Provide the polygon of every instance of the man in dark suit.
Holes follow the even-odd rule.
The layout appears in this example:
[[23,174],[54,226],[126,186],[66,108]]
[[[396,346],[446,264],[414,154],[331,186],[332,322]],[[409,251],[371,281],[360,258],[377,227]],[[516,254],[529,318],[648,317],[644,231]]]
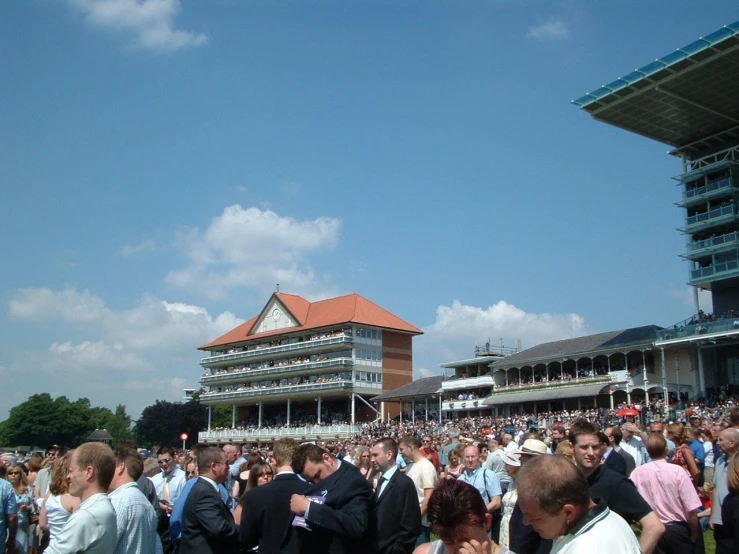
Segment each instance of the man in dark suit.
[[291,525],[295,515],[290,511],[290,499],[293,494],[306,494],[313,487],[299,478],[293,471],[292,460],[298,444],[294,439],[280,439],[275,442],[273,452],[276,468],[276,476],[272,482],[249,491],[244,499],[240,528],[241,546],[248,549],[258,546],[259,552],[292,554],[300,552],[300,546],[296,528]]
[[377,523],[373,490],[370,484],[355,466],[339,460],[315,444],[304,444],[297,449],[293,461],[295,470],[301,473],[306,480],[316,485],[307,493],[318,501],[314,501],[303,495],[293,494],[290,501],[291,512],[302,518],[309,529],[299,529],[301,542],[310,541],[316,546],[309,551],[333,554],[378,554]]
[[610,445],[610,439],[602,430],[599,434],[600,443],[602,454],[604,461],[603,465],[625,476],[626,476],[627,467],[625,459]]
[[411,554],[421,530],[421,514],[415,485],[412,479],[398,470],[396,460],[398,449],[397,443],[392,438],[383,438],[374,443],[371,452],[372,460],[382,473],[375,492],[379,542],[379,554]]
[[605,428],[604,432],[609,438],[610,446],[624,459],[626,466],[626,471],[625,476],[629,477],[631,473],[636,467],[636,462],[633,456],[619,447],[620,443],[623,437],[621,430],[617,427],[611,426]]
[[178,554],[230,554],[239,549],[239,529],[233,520],[232,514],[224,503],[219,492],[219,485],[228,480],[228,471],[227,454],[218,448],[210,447],[201,451],[198,456],[198,465],[199,475],[198,481],[192,488],[185,502],[182,518],[182,537]]

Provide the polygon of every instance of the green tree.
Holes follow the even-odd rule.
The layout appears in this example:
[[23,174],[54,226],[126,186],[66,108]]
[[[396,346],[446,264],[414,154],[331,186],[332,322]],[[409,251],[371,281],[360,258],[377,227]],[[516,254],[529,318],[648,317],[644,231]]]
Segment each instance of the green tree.
[[190,401],[186,403],[174,403],[166,401],[157,400],[155,404],[144,408],[141,416],[136,423],[135,431],[138,443],[148,445],[176,445],[181,442],[179,437],[182,432],[188,433],[190,443],[195,442],[199,432],[207,426],[207,411],[206,407],[197,402]]
[[0,427],[0,444],[11,446],[23,445],[43,447],[53,443],[73,447],[85,442],[90,433],[97,428],[106,426],[101,423],[111,421],[115,416],[106,408],[92,407],[88,398],[82,398],[72,402],[64,395],[54,399],[47,393],[39,393],[31,396],[24,402],[12,408],[8,418]]

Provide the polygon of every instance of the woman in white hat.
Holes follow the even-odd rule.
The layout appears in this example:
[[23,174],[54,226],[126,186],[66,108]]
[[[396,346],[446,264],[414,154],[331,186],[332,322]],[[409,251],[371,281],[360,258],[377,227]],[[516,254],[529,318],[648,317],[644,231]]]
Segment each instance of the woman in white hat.
[[515,480],[516,474],[521,465],[520,458],[520,453],[517,452],[513,453],[505,452],[502,457],[507,471],[511,478],[511,484],[508,490],[502,498],[502,516],[500,524],[499,544],[505,549],[509,548],[510,526],[510,520],[517,501],[518,495],[515,485]]

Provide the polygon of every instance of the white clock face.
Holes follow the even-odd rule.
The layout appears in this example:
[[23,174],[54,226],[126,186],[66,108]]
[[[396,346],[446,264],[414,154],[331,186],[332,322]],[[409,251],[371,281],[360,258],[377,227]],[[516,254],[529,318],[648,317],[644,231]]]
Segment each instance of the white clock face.
[[278,309],[274,309],[272,313],[272,317],[274,321],[276,321],[280,318],[281,314],[280,310]]

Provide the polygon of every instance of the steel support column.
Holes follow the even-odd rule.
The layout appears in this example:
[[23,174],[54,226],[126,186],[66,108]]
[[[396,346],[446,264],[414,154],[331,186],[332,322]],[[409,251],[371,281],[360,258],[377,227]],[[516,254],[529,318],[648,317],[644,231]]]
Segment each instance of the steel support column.
[[211,431],[211,427],[212,411],[212,406],[209,405],[208,408],[208,431]]
[[234,403],[232,406],[232,428],[235,428],[236,420],[236,406]]
[[287,425],[289,426],[291,422],[291,401],[288,397],[287,404]]

